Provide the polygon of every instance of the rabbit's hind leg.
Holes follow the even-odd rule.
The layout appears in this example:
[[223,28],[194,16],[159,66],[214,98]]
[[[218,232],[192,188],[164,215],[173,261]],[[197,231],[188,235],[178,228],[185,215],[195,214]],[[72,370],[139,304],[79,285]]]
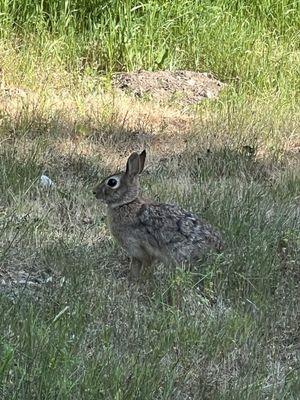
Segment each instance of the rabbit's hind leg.
[[151,267],[153,262],[153,261],[152,257],[144,257],[142,261],[141,259],[133,258],[131,259],[130,270],[130,280],[135,282],[139,280],[144,281],[151,279],[151,275],[153,274],[153,271]]

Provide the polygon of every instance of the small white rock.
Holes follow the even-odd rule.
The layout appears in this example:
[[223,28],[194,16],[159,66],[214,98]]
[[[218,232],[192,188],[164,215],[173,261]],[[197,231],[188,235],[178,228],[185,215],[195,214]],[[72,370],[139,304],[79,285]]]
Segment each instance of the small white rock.
[[47,176],[45,175],[41,175],[40,179],[40,183],[44,188],[48,188],[53,187],[55,186],[54,182]]

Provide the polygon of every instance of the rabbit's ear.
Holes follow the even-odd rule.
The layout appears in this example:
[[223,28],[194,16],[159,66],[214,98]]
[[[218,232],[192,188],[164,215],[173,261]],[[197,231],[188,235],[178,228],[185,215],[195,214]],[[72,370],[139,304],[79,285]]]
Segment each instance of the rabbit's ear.
[[139,174],[141,174],[144,168],[145,161],[146,157],[146,150],[143,150],[141,154],[139,156]]
[[131,154],[127,161],[126,170],[125,175],[131,178],[139,174],[140,168],[140,155],[137,153],[135,152]]

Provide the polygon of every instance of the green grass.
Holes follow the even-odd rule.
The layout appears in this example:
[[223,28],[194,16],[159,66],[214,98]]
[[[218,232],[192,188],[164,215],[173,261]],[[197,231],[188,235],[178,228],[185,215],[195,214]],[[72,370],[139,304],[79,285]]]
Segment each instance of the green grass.
[[[0,45],[3,80],[0,92],[0,341],[0,398],[4,400],[51,399],[138,399],[299,400],[300,243],[299,80],[299,3],[295,1],[203,1],[158,1],[139,3],[131,1],[98,2],[42,2],[0,1]],[[94,199],[91,188],[106,174],[123,165],[130,151],[148,148],[147,167],[142,179],[145,194],[153,198],[177,203],[206,218],[223,232],[226,247],[223,253],[212,257],[189,271],[179,269],[171,271],[157,266],[152,280],[141,286],[130,286],[128,280],[129,258],[111,239],[106,227],[103,206]],[[152,69],[183,68],[210,71],[229,84],[218,100],[204,102],[193,108],[178,110],[110,93],[110,72],[138,68]],[[40,188],[39,177],[45,170],[57,186],[50,190]],[[24,96],[2,90],[13,87],[26,89]]]
[[[130,0],[77,2],[61,1],[45,1],[38,4],[32,1],[8,1],[2,0],[0,4],[0,10],[2,21],[0,33],[2,48],[9,61],[16,58],[20,64],[20,71],[16,70],[17,79],[24,84],[34,85],[30,75],[38,69],[48,70],[64,68],[78,79],[78,74],[96,75],[103,72],[139,69],[176,69],[181,68],[213,72],[219,79],[236,84],[236,88],[252,92],[269,90],[281,97],[299,96],[299,51],[300,7],[298,1],[292,0],[271,1],[267,0],[254,2],[218,0],[214,2],[190,0],[158,2],[154,0],[139,2]],[[9,70],[9,62],[6,66],[4,61],[4,68]]]
[[[97,151],[102,141],[102,136],[86,135],[81,141],[86,147],[94,146],[95,151],[85,158],[71,152],[63,156],[54,152],[57,137],[45,136],[45,142],[24,135],[12,142],[3,142],[1,150],[1,271],[10,271],[13,278],[22,270],[29,274],[27,284],[2,285],[1,304],[1,398],[6,399],[69,399],[73,398],[96,399],[102,398],[185,399],[191,398],[216,399],[297,399],[299,395],[299,239],[299,164],[293,164],[293,158],[271,153],[262,157],[248,157],[232,139],[230,147],[226,133],[217,136],[221,125],[225,129],[229,115],[215,113],[217,127],[209,123],[215,142],[208,155],[199,137],[205,138],[205,127],[199,127],[190,135],[188,148],[165,163],[156,159],[142,181],[148,195],[179,203],[206,217],[222,230],[227,243],[224,253],[195,268],[193,272],[157,269],[153,280],[144,287],[129,287],[127,277],[128,259],[109,238],[103,218],[103,210],[92,197],[91,189],[97,179],[95,170],[102,176],[107,168],[98,157]],[[44,162],[47,149],[47,164],[57,188],[49,192],[39,188],[37,180]],[[119,145],[125,149],[132,145],[130,135]],[[122,136],[129,135],[123,127]]]

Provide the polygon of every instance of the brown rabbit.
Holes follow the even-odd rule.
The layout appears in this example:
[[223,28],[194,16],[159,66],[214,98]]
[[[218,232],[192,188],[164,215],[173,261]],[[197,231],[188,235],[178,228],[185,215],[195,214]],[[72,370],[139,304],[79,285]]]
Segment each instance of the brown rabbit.
[[181,265],[185,263],[190,263],[198,259],[210,250],[220,250],[224,247],[220,234],[209,224],[195,215],[182,209],[175,205],[162,204],[140,198],[139,177],[143,170],[146,156],[145,150],[140,154],[132,153],[128,159],[125,172],[114,174],[103,180],[93,191],[96,197],[106,203],[108,207],[107,215],[109,228],[112,234],[119,243],[127,252],[131,258],[131,277],[137,279],[142,269],[151,265],[155,260],[167,264]]

